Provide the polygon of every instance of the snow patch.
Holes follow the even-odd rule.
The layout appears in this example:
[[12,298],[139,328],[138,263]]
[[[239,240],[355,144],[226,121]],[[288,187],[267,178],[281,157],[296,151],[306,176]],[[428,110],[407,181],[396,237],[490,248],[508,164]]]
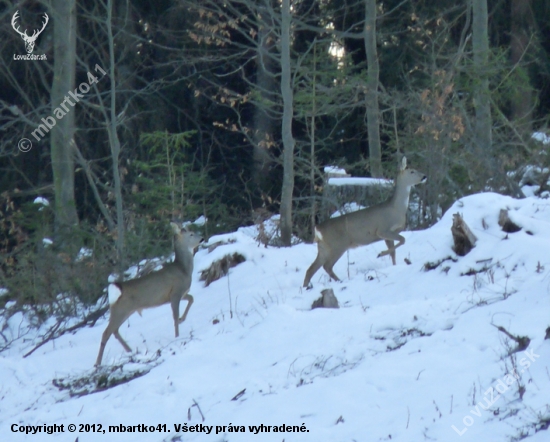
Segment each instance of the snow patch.
[[342,168],[340,168],[336,166],[325,166],[324,168],[324,172],[325,174],[329,174],[334,176],[339,175],[345,176],[349,176],[346,170]]
[[39,196],[40,197],[36,197],[33,202],[35,204],[40,204],[44,206],[49,206],[50,204],[48,200],[46,198]]
[[200,217],[195,220],[192,224],[199,226],[202,226],[206,224],[207,220],[207,218],[203,215],[200,216]]
[[393,184],[393,180],[387,179],[378,178],[360,177],[353,177],[341,178],[335,177],[328,179],[328,185],[333,186],[343,186],[347,185],[360,186],[374,186],[391,187]]
[[543,132],[536,132],[532,134],[532,138],[538,141],[542,142],[542,144],[546,145],[550,144],[550,136],[549,136]]
[[360,210],[365,208],[365,206],[363,206],[354,202],[349,202],[351,203],[346,203],[337,211],[332,214],[331,217],[332,218],[338,217],[346,214]]
[[76,260],[78,262],[79,262],[87,258],[89,258],[93,256],[93,250],[85,247],[82,247],[77,255]]

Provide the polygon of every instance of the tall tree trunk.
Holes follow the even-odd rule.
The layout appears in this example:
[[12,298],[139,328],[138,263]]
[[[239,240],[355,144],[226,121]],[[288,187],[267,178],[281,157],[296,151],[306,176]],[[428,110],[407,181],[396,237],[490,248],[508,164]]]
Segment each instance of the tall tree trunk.
[[281,39],[281,90],[283,102],[282,133],[283,149],[284,147],[283,157],[283,179],[280,212],[281,241],[284,246],[291,246],[292,226],[292,202],[294,183],[294,152],[295,142],[292,132],[293,108],[293,91],[291,81],[290,48],[290,29],[291,21],[290,0],[282,0]]
[[478,148],[484,150],[486,154],[490,155],[492,144],[492,126],[488,70],[489,47],[488,30],[488,17],[487,0],[472,0],[473,23],[472,21],[472,35],[473,55],[474,67],[479,76],[479,82],[474,99],[474,104],[476,117],[475,134],[475,142]]
[[75,86],[76,46],[76,11],[75,0],[52,0],[52,11],[54,26],[54,71],[51,95],[52,109],[58,108],[59,112],[54,111],[55,119],[50,135],[52,168],[54,185],[55,211],[55,222],[56,236],[63,238],[78,222],[74,192],[74,159],[72,142],[75,130],[74,122],[75,110],[69,106],[69,112],[64,112],[60,106],[69,91],[73,91]]
[[381,153],[381,149],[379,127],[379,105],[378,101],[379,73],[380,71],[376,45],[376,0],[365,0],[365,11],[364,42],[368,65],[366,103],[366,110],[369,148],[369,158],[372,177],[382,177]]
[[313,53],[312,94],[312,106],[311,117],[310,140],[310,186],[311,208],[311,219],[310,217],[312,241],[314,236],[316,221],[317,207],[315,195],[315,168],[316,164],[315,159],[315,136],[317,105],[316,89],[317,87],[316,79],[317,75],[317,46],[315,41],[314,44]]
[[256,58],[256,86],[259,91],[262,103],[255,107],[253,120],[254,130],[254,144],[253,159],[254,163],[253,178],[255,184],[262,191],[267,191],[266,187],[270,164],[269,144],[273,141],[273,137],[276,124],[266,108],[273,100],[276,93],[277,83],[274,76],[273,59],[271,52],[273,51],[275,38],[272,31],[274,24],[270,13],[265,6],[260,6],[260,10],[263,10],[260,20],[261,24],[258,34],[258,44]]
[[522,132],[527,133],[531,133],[531,115],[534,105],[533,89],[531,88],[529,74],[525,66],[525,56],[528,48],[530,37],[530,30],[534,29],[532,17],[531,0],[511,0],[511,28],[510,51],[511,62],[514,70],[513,74],[515,89],[512,93],[511,108],[511,119],[519,123]]
[[107,128],[111,150],[111,154],[112,164],[117,217],[117,237],[116,241],[119,270],[121,276],[124,268],[124,224],[123,205],[121,181],[119,165],[119,159],[121,147],[117,131],[116,94],[115,69],[114,40],[114,36],[112,28],[113,12],[113,4],[112,0],[108,0],[107,5],[107,24],[109,53],[110,97],[110,113]]

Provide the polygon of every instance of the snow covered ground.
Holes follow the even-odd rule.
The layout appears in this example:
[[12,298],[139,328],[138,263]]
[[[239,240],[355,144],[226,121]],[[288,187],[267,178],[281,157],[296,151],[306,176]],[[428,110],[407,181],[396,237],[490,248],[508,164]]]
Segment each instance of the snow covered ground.
[[[137,354],[127,355],[116,339],[108,341],[104,358],[105,366],[120,365],[119,374],[146,367],[149,372],[131,381],[94,394],[73,396],[55,386],[71,379],[84,379],[94,374],[93,365],[108,315],[91,328],[81,328],[41,347],[26,358],[22,357],[40,341],[40,333],[25,334],[0,355],[0,439],[7,441],[169,441],[363,442],[370,441],[510,441],[525,435],[530,442],[550,441],[550,429],[542,429],[550,423],[550,340],[543,339],[550,322],[550,201],[531,197],[520,201],[488,192],[461,199],[449,210],[438,224],[425,231],[405,232],[406,244],[397,250],[398,266],[392,266],[390,257],[375,258],[385,247],[383,242],[356,249],[343,256],[334,269],[344,282],[331,282],[322,269],[313,277],[313,290],[301,289],[305,271],[316,256],[316,246],[302,243],[289,249],[258,246],[255,226],[210,239],[210,243],[233,238],[236,242],[196,253],[192,292],[195,302],[186,321],[180,325],[180,338],[175,339],[169,305],[135,314],[121,328],[121,334]],[[452,252],[451,223],[455,212],[460,212],[478,240],[475,248],[464,258]],[[248,259],[206,288],[197,275],[213,261],[236,251]],[[309,309],[323,288],[334,288],[340,309]],[[497,222],[500,209],[509,209],[510,218],[523,228],[519,232],[504,234]],[[9,340],[21,335],[27,322],[18,314],[1,333]],[[510,354],[518,345],[502,331],[531,340],[526,350]],[[46,434],[52,425],[63,426],[64,433]],[[69,424],[76,424],[76,433],[69,432]],[[161,432],[142,432],[152,426]],[[111,425],[127,431],[114,433]]]

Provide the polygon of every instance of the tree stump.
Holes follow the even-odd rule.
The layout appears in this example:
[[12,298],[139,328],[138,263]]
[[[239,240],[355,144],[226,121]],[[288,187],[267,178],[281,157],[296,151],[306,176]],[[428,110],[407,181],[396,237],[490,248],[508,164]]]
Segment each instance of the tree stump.
[[313,309],[318,308],[339,308],[339,304],[337,298],[336,298],[332,289],[326,289],[321,291],[322,296],[318,299],[314,301],[311,308]]
[[460,256],[464,256],[471,251],[472,248],[474,247],[477,240],[476,236],[472,233],[470,229],[464,221],[460,213],[453,214],[453,224],[451,230],[453,236],[454,244],[453,250]]
[[521,228],[521,227],[516,224],[509,218],[508,209],[501,209],[499,213],[499,216],[498,223],[501,227],[502,230],[507,233],[514,233],[522,229]]

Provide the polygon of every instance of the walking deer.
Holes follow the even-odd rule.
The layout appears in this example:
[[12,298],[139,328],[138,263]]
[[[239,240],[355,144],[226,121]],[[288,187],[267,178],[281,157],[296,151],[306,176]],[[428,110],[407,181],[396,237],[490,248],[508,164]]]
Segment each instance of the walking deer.
[[[175,223],[170,223],[174,233],[175,251],[175,258],[174,262],[167,264],[160,270],[132,280],[110,284],[108,288],[110,307],[110,317],[109,322],[102,336],[100,347],[95,365],[100,366],[106,344],[112,333],[128,353],[132,350],[119,334],[119,327],[136,311],[141,313],[142,309],[156,307],[170,302],[172,308],[175,331],[175,336],[179,337],[179,324],[185,320],[193,301],[193,297],[188,294],[192,280],[194,249],[204,240],[201,236],[193,232],[182,229]],[[189,301],[181,318],[179,316],[179,305],[182,298]]]
[[[390,255],[395,266],[395,249],[404,244],[405,238],[399,234],[405,227],[410,191],[413,185],[425,182],[427,178],[424,174],[413,169],[406,169],[406,159],[404,156],[396,181],[393,195],[387,200],[379,204],[338,217],[329,219],[315,227],[315,240],[318,244],[318,255],[306,273],[303,286],[308,287],[311,279],[321,265],[333,280],[340,281],[333,271],[333,267],[346,250],[384,240],[389,249],[380,253],[378,257]],[[395,246],[394,241],[399,241]]]

